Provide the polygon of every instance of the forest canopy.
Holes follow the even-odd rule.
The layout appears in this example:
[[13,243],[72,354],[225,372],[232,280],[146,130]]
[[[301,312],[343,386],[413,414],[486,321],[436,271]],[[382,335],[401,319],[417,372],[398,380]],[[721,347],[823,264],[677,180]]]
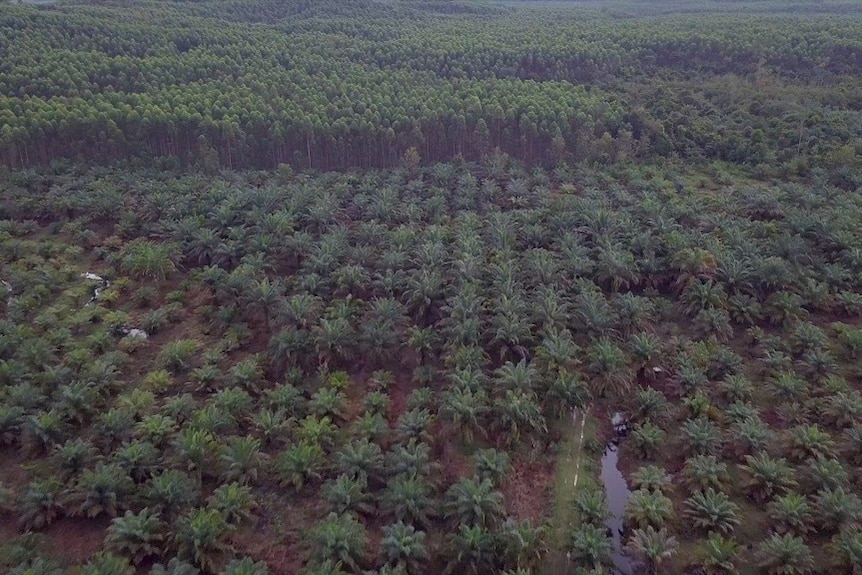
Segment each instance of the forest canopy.
[[[210,158],[227,167],[273,167],[281,163],[316,169],[393,166],[413,146],[429,163],[460,156],[472,161],[497,148],[529,163],[552,164],[562,160],[610,162],[620,158],[677,156],[693,160],[716,159],[750,165],[807,167],[828,159],[862,132],[860,88],[854,79],[862,72],[862,14],[849,3],[828,3],[823,13],[752,11],[753,7],[788,6],[783,2],[738,3],[690,2],[691,12],[666,13],[667,3],[531,3],[531,8],[509,4],[361,0],[344,2],[206,0],[198,2],[130,1],[82,2],[73,0],[45,6],[0,6],[0,154],[7,167],[29,166],[64,157],[102,162],[126,158],[174,157],[184,163]],[[722,6],[719,12],[704,13],[704,6]]]

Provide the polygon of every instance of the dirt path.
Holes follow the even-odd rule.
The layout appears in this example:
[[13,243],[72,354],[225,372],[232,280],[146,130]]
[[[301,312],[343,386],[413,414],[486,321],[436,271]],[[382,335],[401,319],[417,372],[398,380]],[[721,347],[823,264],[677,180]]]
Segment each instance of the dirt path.
[[584,443],[587,430],[586,424],[589,408],[583,410],[573,409],[571,419],[562,423],[565,439],[560,449],[557,464],[555,491],[555,507],[553,517],[552,537],[546,570],[550,575],[565,575],[568,571],[569,563],[566,557],[566,549],[567,537],[576,519],[572,502],[579,487],[583,485],[588,464],[583,454]]

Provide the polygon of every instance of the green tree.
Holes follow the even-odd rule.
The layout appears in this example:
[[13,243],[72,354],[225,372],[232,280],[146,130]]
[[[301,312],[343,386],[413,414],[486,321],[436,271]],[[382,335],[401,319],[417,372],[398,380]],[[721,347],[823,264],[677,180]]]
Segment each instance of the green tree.
[[635,491],[630,495],[626,505],[626,519],[639,528],[644,528],[650,526],[662,528],[666,522],[672,519],[674,515],[673,505],[671,500],[660,492],[641,489]]
[[425,532],[416,530],[412,525],[407,525],[400,521],[383,527],[383,537],[381,541],[381,550],[387,561],[397,568],[404,567],[408,573],[417,573],[421,571],[421,561],[425,559],[427,554],[425,543]]
[[800,575],[811,571],[815,566],[815,561],[810,549],[801,538],[788,534],[784,535],[774,534],[761,543],[758,549],[758,565],[771,575]]
[[729,534],[739,523],[739,509],[737,505],[731,502],[727,495],[708,487],[705,491],[695,492],[685,503],[685,514],[693,523],[697,527],[710,531],[716,530]]
[[663,528],[657,531],[652,526],[648,526],[644,529],[635,529],[627,545],[627,549],[636,556],[644,558],[649,573],[655,574],[662,563],[677,553],[679,545],[678,541]]
[[127,511],[123,516],[114,518],[111,523],[106,540],[106,545],[111,551],[129,556],[134,564],[138,565],[147,558],[161,556],[164,537],[163,533],[165,526],[157,514],[145,508],[138,513]]
[[493,524],[502,514],[503,494],[495,490],[490,480],[463,477],[450,487],[446,494],[446,503],[447,517],[460,524],[469,525],[485,525]]
[[358,568],[358,562],[364,558],[367,542],[367,536],[365,528],[352,514],[342,514],[330,513],[325,519],[320,522],[311,530],[310,537],[312,548],[312,558],[317,561],[337,561],[349,566],[354,570]]
[[179,558],[190,561],[206,572],[214,572],[224,565],[228,555],[233,550],[226,540],[232,529],[217,509],[205,508],[194,508],[177,522],[173,537],[173,541],[176,546]]

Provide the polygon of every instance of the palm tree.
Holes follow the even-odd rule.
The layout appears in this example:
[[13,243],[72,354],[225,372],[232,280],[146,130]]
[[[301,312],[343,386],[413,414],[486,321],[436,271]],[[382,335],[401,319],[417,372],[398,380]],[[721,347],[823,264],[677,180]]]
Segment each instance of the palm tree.
[[367,480],[378,481],[382,479],[384,471],[384,458],[382,450],[378,444],[365,439],[358,439],[346,445],[334,455],[335,469],[340,473],[346,474],[352,477],[360,477]]
[[295,431],[296,437],[300,443],[308,443],[317,445],[323,447],[331,447],[334,440],[337,428],[329,416],[321,417],[311,414],[299,421],[298,426]]
[[599,489],[590,489],[587,488],[578,490],[573,499],[573,507],[582,523],[597,526],[601,526],[608,516],[608,508],[605,496],[604,491]]
[[666,522],[672,519],[674,515],[673,502],[660,491],[652,491],[644,489],[639,489],[631,493],[626,504],[626,519],[639,528],[644,528],[650,526],[662,528]]
[[311,347],[311,336],[309,331],[305,329],[299,329],[283,328],[272,335],[269,341],[267,352],[270,363],[270,367],[276,377],[283,376],[291,366],[295,366]]
[[694,323],[702,337],[712,337],[721,342],[725,342],[729,340],[733,337],[734,333],[729,313],[723,309],[710,308],[699,311],[694,319]]
[[330,513],[327,517],[316,525],[310,532],[310,540],[312,547],[312,559],[320,562],[329,561],[340,562],[351,567],[354,571],[358,569],[358,562],[363,559],[367,543],[367,534],[364,526],[351,514],[342,514]]
[[447,517],[461,524],[470,525],[486,525],[494,523],[502,514],[503,494],[495,490],[490,480],[463,477],[450,487],[446,494],[446,503]]
[[720,383],[719,388],[722,396],[727,400],[731,402],[738,401],[746,401],[750,399],[753,391],[751,382],[742,374],[727,375]]
[[600,338],[592,347],[589,352],[590,362],[588,366],[588,371],[593,377],[592,381],[596,395],[601,397],[610,391],[616,394],[622,394],[629,390],[631,383],[631,376],[629,372],[625,356],[622,350],[607,338]]
[[704,455],[717,455],[720,450],[722,442],[721,432],[717,426],[705,417],[699,417],[695,419],[688,419],[682,424],[681,429],[686,447],[687,452],[693,455],[701,454]]
[[102,551],[93,556],[83,567],[80,572],[83,575],[134,575],[135,569],[126,558],[116,556],[111,553]]
[[285,289],[281,281],[277,280],[273,281],[266,277],[252,282],[250,289],[244,293],[244,297],[250,308],[262,314],[267,332],[271,332],[271,321],[274,313],[277,314],[280,306],[284,301],[283,296]]
[[795,427],[789,430],[790,456],[799,462],[809,458],[828,457],[835,457],[835,446],[834,441],[829,433],[820,429],[817,424],[803,424]]
[[631,478],[632,486],[636,489],[642,489],[651,491],[664,492],[670,488],[672,483],[672,478],[664,468],[653,465],[647,465],[639,468],[633,473]]
[[430,410],[426,408],[415,407],[402,414],[396,423],[395,427],[396,435],[403,441],[408,442],[412,440],[421,442],[429,439],[430,435],[428,429],[433,419]]
[[810,549],[801,538],[790,534],[780,535],[776,533],[761,543],[758,549],[758,565],[771,575],[803,575],[814,569],[815,565],[814,558]]
[[55,447],[52,452],[51,457],[51,461],[54,468],[58,471],[62,481],[68,481],[78,477],[83,470],[97,457],[98,451],[92,444],[79,438],[67,440],[64,444]]
[[851,426],[856,422],[862,420],[862,395],[856,390],[850,390],[848,391],[841,391],[823,399],[820,408],[820,414],[823,420],[837,428],[847,428]]
[[546,530],[544,526],[535,527],[529,520],[519,522],[511,518],[507,518],[502,525],[498,536],[502,554],[507,565],[515,565],[520,571],[531,572],[546,555],[547,551],[545,543]]
[[804,379],[792,372],[782,371],[772,376],[768,381],[769,385],[776,397],[780,400],[787,400],[785,401],[797,400],[808,395],[809,391],[807,383]]
[[839,460],[835,459],[818,458],[818,459],[809,461],[807,472],[808,477],[808,482],[816,488],[823,487],[831,488],[844,487],[850,484],[850,476],[845,468]]
[[634,530],[626,548],[634,555],[644,559],[649,574],[655,575],[661,563],[675,555],[679,546],[677,539],[668,533],[666,528],[662,528],[658,531],[650,525],[643,529],[639,528]]
[[671,268],[678,274],[672,283],[677,293],[683,293],[687,287],[696,282],[703,283],[713,276],[716,270],[716,260],[714,255],[705,249],[686,246],[675,253],[671,261]]
[[510,390],[505,391],[505,396],[497,399],[494,403],[494,409],[497,413],[497,422],[507,434],[506,441],[512,446],[521,440],[521,430],[528,432],[547,432],[547,425],[538,402],[538,398],[533,391]]
[[836,373],[839,367],[834,358],[828,350],[818,349],[806,351],[800,360],[800,367],[803,373],[816,381],[820,381]]
[[712,531],[708,535],[706,540],[702,542],[698,552],[698,563],[705,571],[709,575],[736,575],[738,572],[736,561],[738,557],[740,546],[735,540],[726,538],[725,536],[716,532]]
[[723,309],[727,304],[727,296],[722,285],[711,280],[697,281],[690,283],[681,296],[684,311],[691,316],[695,316],[700,312],[712,308]]
[[635,399],[637,407],[637,414],[643,421],[660,420],[666,415],[669,410],[670,405],[665,395],[661,391],[651,387],[640,388],[635,391]]
[[48,450],[60,442],[66,432],[66,425],[60,412],[54,408],[50,410],[38,412],[25,418],[21,427],[21,438],[22,446],[27,453],[35,455]]
[[408,337],[407,343],[418,355],[418,361],[419,365],[424,365],[431,356],[438,345],[438,335],[436,331],[429,327],[421,327],[413,326],[407,330]]
[[229,562],[223,571],[223,575],[269,575],[269,569],[264,561],[255,562],[251,557],[245,557],[241,559],[235,559]]
[[437,473],[439,466],[436,462],[432,460],[431,449],[428,443],[411,439],[405,444],[397,444],[386,457],[386,466],[390,476],[405,475],[414,475],[425,478],[432,477]]
[[862,574],[862,526],[849,524],[842,527],[839,533],[833,537],[830,547],[835,560],[836,567],[851,575],[858,575]]
[[59,388],[58,392],[59,396],[56,403],[58,409],[66,418],[78,424],[84,424],[98,408],[102,400],[101,391],[93,382],[77,381]]
[[123,444],[114,454],[113,460],[137,483],[143,482],[153,474],[159,467],[159,450],[152,444],[146,441],[136,441],[129,443]]
[[484,389],[475,390],[456,385],[449,388],[441,395],[440,415],[443,419],[452,423],[463,435],[468,442],[472,441],[475,431],[485,435],[485,431],[482,422],[483,417],[489,410],[489,400]]
[[420,326],[429,325],[433,309],[436,302],[441,299],[444,294],[444,287],[445,283],[438,272],[424,267],[410,274],[405,292],[407,303],[414,312]]
[[495,450],[497,449],[479,449],[473,454],[472,458],[476,475],[480,480],[489,479],[493,485],[499,486],[512,468],[509,456],[506,452]]
[[734,424],[731,430],[732,434],[731,445],[733,450],[737,457],[744,457],[753,455],[757,453],[764,453],[769,444],[771,435],[770,430],[761,420],[753,418],[748,418],[743,421]]
[[257,506],[254,496],[249,486],[234,482],[220,485],[207,500],[210,507],[220,512],[227,523],[233,527],[253,522],[253,513]]
[[30,483],[18,502],[19,523],[24,530],[41,529],[53,523],[60,515],[63,509],[59,501],[62,485],[55,480],[44,480],[42,481],[34,481]]
[[183,508],[196,504],[200,498],[200,490],[197,481],[182,471],[169,469],[150,479],[147,499],[154,508],[158,510],[169,519],[177,515]]
[[284,383],[267,390],[264,394],[269,404],[270,408],[277,410],[283,410],[288,417],[301,417],[305,415],[305,398],[300,390],[288,383]]
[[201,346],[198,341],[191,339],[181,339],[167,342],[164,345],[158,356],[158,361],[167,369],[174,374],[188,370],[191,366],[190,362]]
[[388,563],[393,565],[397,568],[403,568],[408,573],[417,573],[421,571],[421,561],[426,558],[427,552],[425,546],[425,532],[416,530],[412,525],[406,525],[400,522],[382,527],[383,537],[380,544],[381,550]]
[[319,361],[335,362],[348,359],[352,357],[357,338],[353,327],[347,319],[342,317],[337,317],[333,319],[321,318],[317,325],[312,328],[311,333],[318,356]]
[[432,496],[432,490],[427,481],[414,473],[401,473],[392,478],[381,495],[382,507],[386,513],[390,514],[400,521],[404,521],[430,529],[432,524],[430,519],[436,515],[435,501]]
[[169,437],[173,435],[176,430],[176,423],[174,419],[168,416],[161,414],[146,415],[139,422],[135,424],[135,432],[137,436],[160,448],[164,447]]
[[172,446],[176,453],[177,460],[190,471],[195,470],[200,475],[210,464],[214,459],[214,453],[217,445],[215,437],[212,433],[187,426],[182,429],[173,442]]
[[180,259],[176,247],[170,244],[162,244],[146,241],[138,241],[126,245],[122,259],[122,264],[125,269],[137,277],[163,280],[176,269],[176,262]]
[[653,375],[652,370],[647,368],[658,367],[656,363],[661,353],[663,346],[661,340],[654,334],[650,332],[640,332],[631,336],[628,342],[628,346],[629,350],[636,360],[638,371],[638,377],[642,378]]
[[389,425],[383,414],[366,411],[351,423],[349,427],[349,434],[354,437],[361,439],[366,438],[371,441],[381,442],[389,431]]
[[481,525],[469,525],[462,524],[458,526],[458,531],[449,537],[449,545],[451,549],[450,558],[444,571],[444,575],[455,573],[467,573],[474,575],[493,572],[498,559],[497,540],[493,533]]
[[207,572],[216,572],[232,549],[227,541],[227,537],[233,529],[225,520],[219,510],[207,508],[196,508],[180,519],[173,534],[173,539],[176,546],[179,558],[190,561]]
[[[228,382],[232,385],[243,389],[235,389],[236,392],[248,390],[254,392],[258,391],[258,385],[261,381],[263,377],[263,369],[261,365],[261,357],[257,354],[253,354],[236,363],[228,372]],[[227,392],[231,390],[221,390],[221,393]]]
[[[566,297],[551,286],[540,285],[533,300],[533,317],[542,333],[557,333],[564,337],[564,332],[569,331],[565,328],[570,312],[570,304]],[[537,351],[537,355],[542,352]]]
[[686,413],[690,419],[707,418],[712,407],[710,399],[702,390],[698,389],[694,394],[683,398],[683,404],[686,409]]
[[341,474],[334,480],[329,480],[322,486],[321,493],[322,497],[332,511],[339,514],[354,512],[370,516],[374,511],[373,499],[368,492],[367,480],[363,477]]
[[683,471],[683,479],[691,492],[712,488],[720,490],[727,481],[729,481],[729,477],[726,464],[720,461],[713,455],[706,456],[702,455],[698,455],[686,461]]
[[665,440],[666,434],[661,428],[649,421],[644,422],[646,423],[636,425],[631,434],[632,442],[642,458],[647,459],[655,457],[658,452],[659,448]]
[[862,520],[862,499],[856,493],[846,490],[842,487],[820,489],[814,496],[815,515],[819,526],[819,531],[835,532],[844,525]]
[[776,531],[781,534],[789,533],[802,536],[811,530],[811,508],[806,497],[794,492],[789,492],[783,495],[775,497],[766,508],[770,518],[776,525]]
[[[651,299],[628,292],[616,296],[611,302],[617,314],[619,327],[624,335],[630,335],[636,330],[644,330],[649,328],[654,320],[655,307]],[[660,341],[647,331],[641,331],[633,336],[629,340],[632,350],[641,361],[648,361],[645,356],[655,357],[655,351],[660,348]],[[636,353],[635,349],[648,353]],[[635,340],[640,340],[636,344]],[[659,344],[658,349],[655,344]]]
[[106,540],[106,545],[110,551],[128,555],[134,564],[138,565],[147,558],[161,555],[164,538],[162,532],[165,527],[158,514],[145,508],[136,514],[127,510],[124,516],[114,518],[111,523]]
[[69,503],[75,505],[76,512],[91,518],[104,514],[114,518],[123,506],[126,498],[134,489],[134,483],[127,473],[118,465],[101,463],[93,469],[84,470],[75,487],[68,498]]
[[551,376],[551,380],[546,387],[540,394],[540,400],[544,411],[551,417],[561,418],[570,413],[572,409],[584,407],[590,400],[588,387],[577,372],[569,372],[565,370],[561,370]]
[[603,572],[603,566],[610,563],[611,551],[611,539],[606,535],[605,528],[584,524],[577,527],[569,536],[568,548],[571,559],[578,565],[587,569],[592,569],[599,573]]
[[284,437],[284,433],[287,427],[288,422],[284,411],[279,409],[274,410],[268,408],[264,408],[259,410],[253,418],[256,429],[262,437],[264,446],[271,446]]
[[[0,445],[13,445],[20,437],[20,429],[24,414],[24,410],[21,406],[8,405],[4,405],[0,407]],[[8,392],[5,400],[9,401]]]
[[739,523],[739,507],[731,501],[725,493],[709,488],[704,491],[695,492],[685,503],[686,509],[685,514],[693,523],[697,527],[711,531],[716,530],[729,534]]
[[319,444],[308,441],[303,441],[289,447],[278,456],[274,463],[274,468],[279,481],[283,485],[289,485],[299,491],[307,484],[313,480],[320,480],[326,465],[326,454]]
[[309,412],[322,417],[329,417],[335,420],[342,420],[348,404],[347,396],[343,391],[330,387],[322,387],[313,394],[308,404]]
[[508,361],[494,372],[495,379],[495,383],[499,388],[507,390],[512,390],[525,392],[535,390],[539,382],[539,374],[533,365],[522,359],[516,365]]
[[572,368],[577,361],[580,349],[574,341],[571,332],[567,329],[559,329],[554,326],[544,329],[544,336],[541,343],[536,351],[536,363],[546,374]]
[[499,311],[492,317],[491,326],[494,331],[492,342],[501,344],[500,353],[500,358],[509,357],[517,357],[523,361],[527,355],[527,346],[532,340],[532,331],[534,327],[527,317],[526,306],[520,298],[510,298],[504,296],[494,305]]

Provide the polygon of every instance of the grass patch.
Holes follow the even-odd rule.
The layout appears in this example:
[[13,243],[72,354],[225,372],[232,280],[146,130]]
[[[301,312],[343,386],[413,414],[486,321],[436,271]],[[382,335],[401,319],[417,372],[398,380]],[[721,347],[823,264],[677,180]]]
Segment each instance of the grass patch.
[[579,411],[575,418],[567,417],[557,422],[556,426],[563,439],[560,444],[555,475],[554,494],[554,511],[551,520],[551,534],[545,572],[552,575],[563,575],[570,570],[566,556],[567,537],[579,520],[573,502],[578,491],[585,488],[595,488],[596,484],[597,462],[591,453],[585,448],[595,436],[595,423],[588,412]]

